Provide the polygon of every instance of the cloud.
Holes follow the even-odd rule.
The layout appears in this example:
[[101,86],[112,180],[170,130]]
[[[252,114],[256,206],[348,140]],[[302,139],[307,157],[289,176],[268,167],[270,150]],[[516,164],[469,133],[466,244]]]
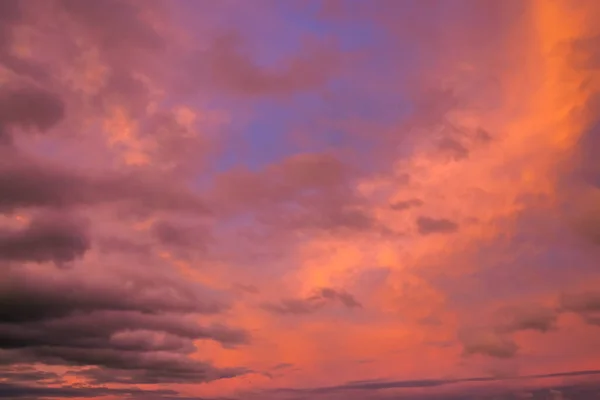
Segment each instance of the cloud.
[[589,312],[600,311],[600,293],[592,291],[585,291],[587,292],[571,293],[565,293],[560,298],[560,304],[562,309],[566,311],[579,312]]
[[[79,366],[96,366],[104,370],[95,370],[94,379],[109,382],[149,383],[194,381],[201,382],[233,376],[246,372],[243,368],[221,369],[187,357],[196,350],[193,341],[210,339],[228,346],[249,343],[249,334],[243,330],[220,325],[201,326],[197,314],[213,314],[223,312],[227,306],[216,301],[204,300],[209,295],[199,286],[163,276],[122,275],[121,280],[114,276],[85,273],[69,270],[59,275],[37,271],[34,275],[24,267],[4,271],[0,289],[0,346],[15,362],[34,362],[52,365]],[[18,309],[11,305],[19,303]]]
[[[15,268],[2,272],[3,279],[0,285],[3,301],[1,312],[3,321],[12,322],[27,322],[67,316],[75,312],[90,312],[98,310],[119,311],[138,311],[144,313],[175,312],[189,313],[193,312],[211,314],[224,311],[228,306],[214,300],[203,300],[202,294],[208,292],[200,285],[186,282],[165,274],[156,273],[152,275],[144,276],[139,273],[121,273],[105,275],[96,271],[90,271],[86,274],[79,270],[69,271],[56,275],[51,271],[37,271],[34,275],[25,268]],[[17,310],[8,305],[16,302],[22,304],[21,308]]]
[[565,312],[570,312],[575,313],[582,317],[588,324],[600,326],[600,294],[596,291],[582,291],[578,292],[571,292],[562,294],[559,299],[559,303],[560,311]]
[[3,159],[0,163],[0,190],[4,194],[0,200],[0,209],[7,211],[25,207],[53,207],[60,208],[107,203],[123,203],[139,211],[157,209],[186,210],[198,213],[206,213],[206,205],[200,197],[179,183],[156,174],[152,175],[136,173],[93,173],[73,170],[50,162],[35,160],[25,156],[0,150]]
[[484,327],[463,327],[459,332],[459,339],[463,347],[463,355],[470,356],[477,354],[498,359],[506,359],[516,356],[519,348],[514,339],[514,333],[525,331],[532,331],[540,333],[547,333],[556,329],[561,310],[532,303],[523,303],[517,305],[501,307],[494,312],[488,325]]
[[321,309],[333,301],[338,301],[349,309],[358,308],[363,307],[352,295],[344,291],[340,291],[330,288],[322,288],[315,291],[314,295],[304,298],[291,298],[283,299],[277,303],[266,303],[262,304],[262,308],[276,314],[285,314],[300,315],[313,313]]
[[511,307],[505,308],[499,311],[499,320],[496,329],[501,332],[513,332],[529,330],[536,331],[543,333],[548,332],[556,328],[557,319],[559,315],[556,310],[540,306],[523,304],[518,307]]
[[390,205],[390,208],[397,211],[401,211],[416,207],[422,206],[424,203],[422,200],[418,199],[410,199],[408,200],[398,201]]
[[218,176],[214,187],[215,197],[226,206],[233,207],[258,207],[262,205],[269,206],[280,202],[293,201],[300,201],[304,198],[314,197],[318,198],[331,196],[338,192],[349,192],[349,169],[337,157],[323,153],[304,153],[287,157],[279,162],[272,163],[256,172],[241,169],[229,171]]
[[[594,378],[600,371],[591,370],[589,371],[573,371],[561,373],[528,375],[504,378],[490,377],[470,377],[454,379],[433,379],[411,380],[392,380],[380,379],[353,381],[340,385],[310,388],[306,389],[276,389],[276,391],[293,393],[318,395],[342,393],[348,394],[353,391],[368,392],[374,396],[379,390],[402,389],[431,388],[469,383],[485,383],[519,381],[554,378],[585,377]],[[546,386],[542,383],[540,387],[530,388],[535,392],[545,392],[558,389],[555,385],[550,384]],[[494,399],[497,394],[493,387],[485,388],[478,393],[481,396],[489,396]],[[513,395],[510,399],[520,398],[518,388],[512,387],[503,393],[508,396]],[[452,392],[443,397],[448,399],[461,398],[470,398],[468,387],[457,397],[452,397]],[[571,386],[566,384],[559,389],[568,389],[577,391],[577,384]],[[432,398],[427,394],[413,393],[416,398]],[[580,390],[586,386],[585,382],[579,389]],[[593,390],[598,390],[597,385]],[[488,399],[488,397],[476,397]]]
[[164,245],[172,247],[186,247],[203,248],[208,240],[210,239],[210,235],[205,227],[189,226],[179,224],[173,221],[162,220],[153,224],[152,231],[157,240]]
[[[597,67],[596,32],[581,42],[594,15],[591,5],[509,1],[487,6],[468,0],[451,8],[441,2],[340,2],[336,16],[317,14],[321,4],[223,1],[212,4],[134,0],[87,3],[75,0],[3,1],[0,10],[0,124],[11,145],[0,148],[0,362],[8,366],[3,379],[9,397],[96,396],[173,399],[177,394],[109,392],[123,385],[176,387],[199,396],[288,397],[267,389],[279,385],[317,387],[291,396],[368,396],[436,396],[453,385],[458,393],[471,382],[440,378],[517,363],[525,370],[552,371],[554,359],[572,368],[594,362],[594,328],[567,317],[558,319],[562,312],[574,312],[593,325],[599,319],[589,300],[564,299],[560,311],[518,302],[555,296],[558,281],[568,287],[593,276],[594,246],[582,246],[563,228],[563,209],[597,201],[594,130],[578,135],[598,108],[586,99],[597,89],[595,73],[578,74],[559,44],[572,42],[579,72]],[[578,172],[587,178],[581,197],[555,183],[559,178],[574,182]],[[56,387],[55,377],[41,372],[71,370],[63,382],[77,381],[94,387]],[[243,376],[281,363],[295,365],[284,374]],[[481,314],[481,330],[460,327]],[[391,371],[402,379],[375,380]],[[398,235],[412,225],[418,235]],[[57,269],[53,264],[69,263],[70,269]],[[76,219],[85,214],[87,226]],[[351,361],[374,360],[367,365]]]
[[489,330],[479,330],[472,329],[468,330],[464,330],[459,333],[459,339],[463,346],[463,355],[468,356],[477,354],[502,359],[511,358],[515,356],[519,348],[512,338],[506,335]]
[[0,382],[0,398],[18,399],[23,398],[29,399],[36,398],[91,398],[102,397],[110,395],[127,396],[145,395],[148,396],[177,395],[177,392],[170,390],[145,390],[136,388],[124,389],[115,389],[103,387],[83,387],[71,386],[49,387],[8,383]]
[[43,214],[35,217],[26,228],[14,230],[0,230],[0,259],[7,261],[31,261],[40,263],[50,261],[59,264],[69,262],[82,257],[91,245],[89,235],[85,227],[80,221],[74,220],[66,215],[51,215]]
[[309,43],[305,44],[298,55],[271,69],[259,66],[252,58],[252,54],[248,51],[244,51],[245,42],[240,35],[230,33],[218,37],[207,50],[199,54],[197,64],[199,69],[211,78],[211,83],[236,95],[253,96],[282,96],[322,88],[329,80],[333,79],[341,61],[339,51],[326,46]]
[[457,161],[467,158],[469,155],[469,150],[462,144],[457,140],[453,138],[447,136],[440,140],[439,145],[440,150],[444,152],[452,155],[453,159]]
[[15,368],[15,370],[0,369],[0,380],[16,383],[24,383],[33,382],[37,383],[41,382],[50,383],[61,383],[62,379],[60,375],[52,372],[41,371],[31,368]]
[[65,115],[65,105],[58,95],[44,89],[33,86],[17,87],[9,87],[0,89],[0,139],[5,140],[10,140],[8,131],[12,128],[36,129],[41,132],[47,131],[63,119]]
[[335,156],[323,153],[304,153],[288,157],[279,162],[271,164],[256,172],[242,169],[228,171],[217,176],[212,192],[210,204],[218,212],[228,216],[249,213],[255,216],[256,222],[272,228],[276,228],[279,234],[298,231],[371,232],[388,233],[367,208],[364,199],[352,188],[353,168],[345,164]]
[[423,235],[427,235],[439,233],[444,234],[456,232],[458,229],[458,224],[455,222],[448,219],[442,218],[435,218],[422,216],[417,219],[417,228],[419,233]]

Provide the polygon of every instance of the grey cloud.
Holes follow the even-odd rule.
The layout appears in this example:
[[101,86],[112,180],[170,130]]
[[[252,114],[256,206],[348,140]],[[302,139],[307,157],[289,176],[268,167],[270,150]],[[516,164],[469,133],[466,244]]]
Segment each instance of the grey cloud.
[[578,312],[582,313],[600,311],[600,292],[594,291],[586,291],[588,292],[572,293],[566,293],[562,295],[559,300],[561,309],[565,311]]
[[570,45],[572,51],[581,57],[577,57],[578,61],[578,67],[588,69],[600,69],[600,51],[598,51],[600,44],[600,34],[595,36],[589,37],[572,41]]
[[600,292],[596,291],[585,291],[587,292],[571,293],[565,293],[560,296],[559,303],[560,311],[565,312],[571,312],[577,314],[586,322],[591,325],[595,325],[600,326]]
[[342,304],[348,308],[356,308],[362,307],[360,303],[356,300],[354,296],[344,291],[340,291],[329,288],[322,288],[317,296],[327,299],[332,300],[339,300]]
[[501,332],[512,332],[528,330],[538,331],[543,333],[551,330],[556,327],[558,316],[558,312],[553,309],[535,305],[524,305],[517,307],[506,308],[499,311],[500,320],[496,329]]
[[9,363],[32,363],[103,368],[94,373],[94,380],[106,382],[140,383],[183,382],[190,381],[201,382],[235,376],[247,372],[242,368],[220,369],[188,357],[195,349],[194,340],[214,340],[227,347],[248,343],[250,338],[246,331],[221,325],[202,326],[198,323],[197,314],[212,314],[224,311],[227,306],[210,298],[201,286],[158,276],[150,277],[127,275],[121,277],[78,274],[76,270],[67,270],[49,277],[40,271],[34,274],[22,267],[4,271],[0,287],[0,348],[2,355]]
[[65,11],[73,21],[80,25],[81,30],[105,51],[120,54],[132,51],[136,53],[142,50],[155,50],[163,48],[166,44],[163,37],[154,29],[151,24],[145,21],[140,13],[140,7],[147,5],[156,7],[161,3],[140,1],[122,2],[118,0],[108,0],[98,3],[83,3],[76,0],[58,0],[55,4],[61,11]]
[[378,232],[384,234],[390,233],[366,210],[364,200],[351,187],[353,168],[343,163],[331,154],[307,153],[293,156],[256,172],[241,169],[228,171],[217,177],[211,196],[214,209],[226,215],[250,212],[255,216],[258,223],[280,227],[282,231],[313,230],[347,232]]
[[324,307],[325,303],[321,301],[316,301],[304,299],[284,299],[277,303],[263,303],[262,308],[268,311],[279,314],[296,314],[294,315],[308,314],[312,313]]
[[281,363],[272,367],[271,370],[278,370],[287,369],[292,367],[295,365],[288,363]]
[[248,284],[237,283],[232,286],[233,290],[252,294],[256,294],[260,292],[260,291],[256,286],[249,284]]
[[39,131],[45,131],[51,128],[64,118],[65,112],[65,106],[63,101],[55,94],[44,89],[39,88],[33,86],[23,87],[6,88],[0,91],[0,139],[11,141],[10,129],[14,127],[27,128],[33,128]]
[[291,93],[319,88],[329,80],[341,61],[339,52],[333,49],[322,46],[306,46],[298,56],[288,61],[286,65],[276,70],[271,70],[260,67],[254,61],[251,54],[243,49],[244,41],[239,35],[228,34],[219,36],[207,51],[200,53],[196,64],[199,70],[206,76],[211,78],[211,84],[226,90],[235,95],[252,96],[287,95]]
[[17,399],[23,398],[28,399],[59,398],[94,398],[112,395],[123,396],[134,396],[138,395],[159,396],[172,396],[177,395],[177,392],[170,390],[144,390],[136,388],[122,389],[112,389],[104,387],[87,387],[69,386],[49,387],[0,382],[0,398]]
[[14,383],[25,383],[29,382],[60,383],[62,380],[61,376],[55,373],[37,370],[33,368],[7,367],[0,369],[0,380],[2,380]]
[[[376,396],[381,391],[392,389],[430,389],[467,383],[479,383],[478,390],[472,392],[468,386],[458,390],[450,390],[446,393],[440,392],[424,393],[420,396],[415,395],[415,399],[435,399],[452,400],[497,399],[498,394],[494,387],[485,387],[480,384],[514,381],[524,381],[536,379],[580,377],[593,378],[600,374],[598,370],[573,371],[551,374],[527,375],[507,377],[476,377],[457,379],[387,380],[383,379],[352,381],[341,385],[298,389],[286,388],[276,389],[272,392],[316,396],[320,395],[343,394],[347,395],[351,392],[360,392],[369,396]],[[580,393],[584,394],[599,393],[600,389],[597,385],[593,387],[593,392],[585,389],[590,389],[586,383],[573,385],[564,384],[558,387],[553,385],[546,386],[542,383],[537,387],[528,387],[533,396],[525,398],[546,399],[549,392],[556,390],[562,390],[566,393],[576,394]],[[515,400],[523,398],[518,395],[522,393],[513,388],[502,393],[505,399]],[[590,397],[581,396],[575,398],[584,400]],[[414,391],[410,398],[414,395]]]
[[42,131],[49,129],[58,123],[65,116],[65,105],[58,95],[47,90],[33,86],[27,86],[23,87],[8,87],[0,92],[0,120],[5,124],[13,124],[25,127],[33,127]]
[[458,230],[458,224],[448,219],[442,218],[434,218],[422,216],[418,218],[416,222],[418,231],[420,234],[425,235],[439,233],[443,234],[448,233],[452,233]]
[[[3,349],[20,349],[44,346],[65,346],[65,336],[72,336],[69,340],[68,347],[87,349],[100,349],[107,348],[128,351],[168,351],[188,353],[194,350],[191,340],[210,339],[231,345],[248,343],[249,335],[244,331],[221,326],[202,326],[191,316],[187,316],[163,314],[155,315],[129,311],[96,311],[86,314],[76,314],[59,318],[28,322],[21,324],[3,322],[0,326],[0,334]],[[103,321],[99,326],[98,321]]]
[[52,261],[58,264],[72,261],[83,256],[86,251],[90,248],[91,240],[84,224],[78,220],[74,220],[67,215],[42,214],[35,217],[26,228],[13,230],[0,229],[0,259],[8,261],[27,261],[40,262]]
[[219,176],[213,189],[215,200],[224,207],[235,209],[239,207],[251,207],[271,206],[279,202],[306,200],[320,200],[327,199],[339,193],[349,194],[347,186],[349,175],[348,167],[335,157],[328,154],[308,153],[291,156],[279,163],[272,164],[257,172],[241,169],[227,171]]
[[446,153],[452,154],[453,159],[457,161],[468,158],[469,154],[469,150],[461,143],[456,139],[447,136],[440,140],[439,145],[440,150]]
[[340,291],[329,288],[322,288],[315,291],[315,294],[307,298],[293,298],[283,299],[276,303],[266,303],[262,304],[262,308],[268,311],[278,314],[290,314],[294,315],[311,314],[323,308],[330,303],[334,301],[338,301],[349,309],[362,307],[360,303],[350,294],[344,291]]
[[152,245],[148,243],[139,242],[115,236],[110,236],[108,237],[101,237],[96,240],[99,248],[101,252],[108,254],[115,252],[116,253],[130,253],[142,256],[150,256]]
[[[200,285],[171,281],[165,277],[119,276],[108,277],[91,273],[87,276],[66,271],[52,276],[46,273],[26,273],[21,267],[2,272],[3,279],[0,283],[0,319],[4,322],[21,322],[36,321],[67,316],[77,312],[90,312],[98,310],[117,311],[136,311],[144,313],[174,312],[201,313],[213,314],[224,311],[228,306],[214,300],[205,299],[206,290]],[[19,308],[12,307],[19,303]]]
[[500,359],[511,358],[515,356],[519,348],[518,346],[510,336],[499,333],[492,330],[482,330],[476,329],[466,330],[459,332],[459,339],[463,346],[463,355],[468,356],[478,354]]
[[75,171],[50,163],[33,160],[21,155],[0,150],[0,191],[3,195],[0,199],[0,210],[9,211],[23,207],[34,207],[38,206],[59,208],[104,203],[126,203],[139,210],[148,209],[179,209],[203,213],[207,211],[205,203],[199,196],[178,183],[161,176],[144,174],[99,174]]
[[410,199],[408,200],[398,201],[390,205],[390,208],[397,211],[402,211],[411,208],[422,206],[424,203],[422,200],[418,199]]
[[203,248],[210,239],[210,235],[206,227],[195,225],[186,225],[177,223],[173,221],[163,220],[153,223],[152,230],[153,235],[164,245],[174,247],[186,247]]

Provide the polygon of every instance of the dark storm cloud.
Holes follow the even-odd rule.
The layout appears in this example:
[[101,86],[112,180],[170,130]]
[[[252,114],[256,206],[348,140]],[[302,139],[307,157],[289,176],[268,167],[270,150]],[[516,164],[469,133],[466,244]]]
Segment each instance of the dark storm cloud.
[[95,380],[106,382],[148,383],[169,382],[201,382],[235,376],[246,372],[244,368],[218,369],[209,364],[190,359],[188,355],[196,350],[194,340],[214,340],[228,347],[248,343],[250,338],[246,331],[219,325],[202,326],[198,323],[197,314],[212,314],[224,311],[227,306],[214,300],[207,300],[210,296],[201,286],[171,279],[167,277],[124,275],[120,277],[77,273],[73,270],[64,271],[60,274],[33,273],[21,267],[4,271],[0,289],[0,349],[10,364],[31,363],[101,368],[89,370]]
[[416,222],[418,231],[420,234],[425,235],[439,233],[443,234],[456,232],[458,229],[458,224],[448,219],[442,218],[434,218],[423,216],[418,218]]
[[4,322],[32,322],[63,317],[76,313],[86,313],[103,310],[112,311],[136,311],[144,313],[177,312],[215,314],[223,311],[228,307],[220,302],[205,299],[206,289],[199,285],[170,279],[165,276],[143,276],[139,275],[105,276],[91,272],[87,274],[66,271],[59,274],[38,272],[32,273],[22,268],[15,268],[1,273],[3,278],[0,282],[0,320]]
[[270,312],[278,314],[293,314],[298,315],[314,313],[332,302],[337,301],[349,309],[362,307],[360,303],[350,294],[344,291],[340,291],[329,288],[322,288],[315,291],[315,294],[307,298],[295,299],[296,298],[283,299],[276,303],[263,303],[262,308]]
[[211,339],[230,345],[247,343],[249,338],[245,331],[216,326],[202,327],[192,318],[188,316],[143,314],[134,312],[98,311],[87,314],[77,314],[60,318],[22,323],[0,323],[0,339],[4,349],[24,349],[44,346],[65,347],[65,336],[71,335],[68,344],[69,348],[90,349],[107,349],[129,351],[167,351],[185,354],[195,351],[191,340],[204,339]]
[[66,215],[44,214],[35,217],[26,228],[18,229],[6,229],[0,228],[0,259],[7,261],[24,261],[43,262],[52,261],[58,264],[72,261],[83,256],[90,247],[91,241],[85,225],[81,221],[75,220]]

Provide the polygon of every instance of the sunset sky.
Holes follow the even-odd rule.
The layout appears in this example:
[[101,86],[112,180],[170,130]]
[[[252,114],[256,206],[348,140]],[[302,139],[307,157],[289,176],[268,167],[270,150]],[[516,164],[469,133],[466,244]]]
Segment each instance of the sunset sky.
[[600,0],[0,0],[0,399],[195,400],[517,400],[600,400]]

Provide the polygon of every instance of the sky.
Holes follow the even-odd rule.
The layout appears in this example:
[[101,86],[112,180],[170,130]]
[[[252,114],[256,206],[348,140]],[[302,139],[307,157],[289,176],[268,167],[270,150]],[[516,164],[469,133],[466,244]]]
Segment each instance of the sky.
[[0,399],[195,400],[518,400],[588,400],[600,397],[600,4],[593,0],[0,0]]

